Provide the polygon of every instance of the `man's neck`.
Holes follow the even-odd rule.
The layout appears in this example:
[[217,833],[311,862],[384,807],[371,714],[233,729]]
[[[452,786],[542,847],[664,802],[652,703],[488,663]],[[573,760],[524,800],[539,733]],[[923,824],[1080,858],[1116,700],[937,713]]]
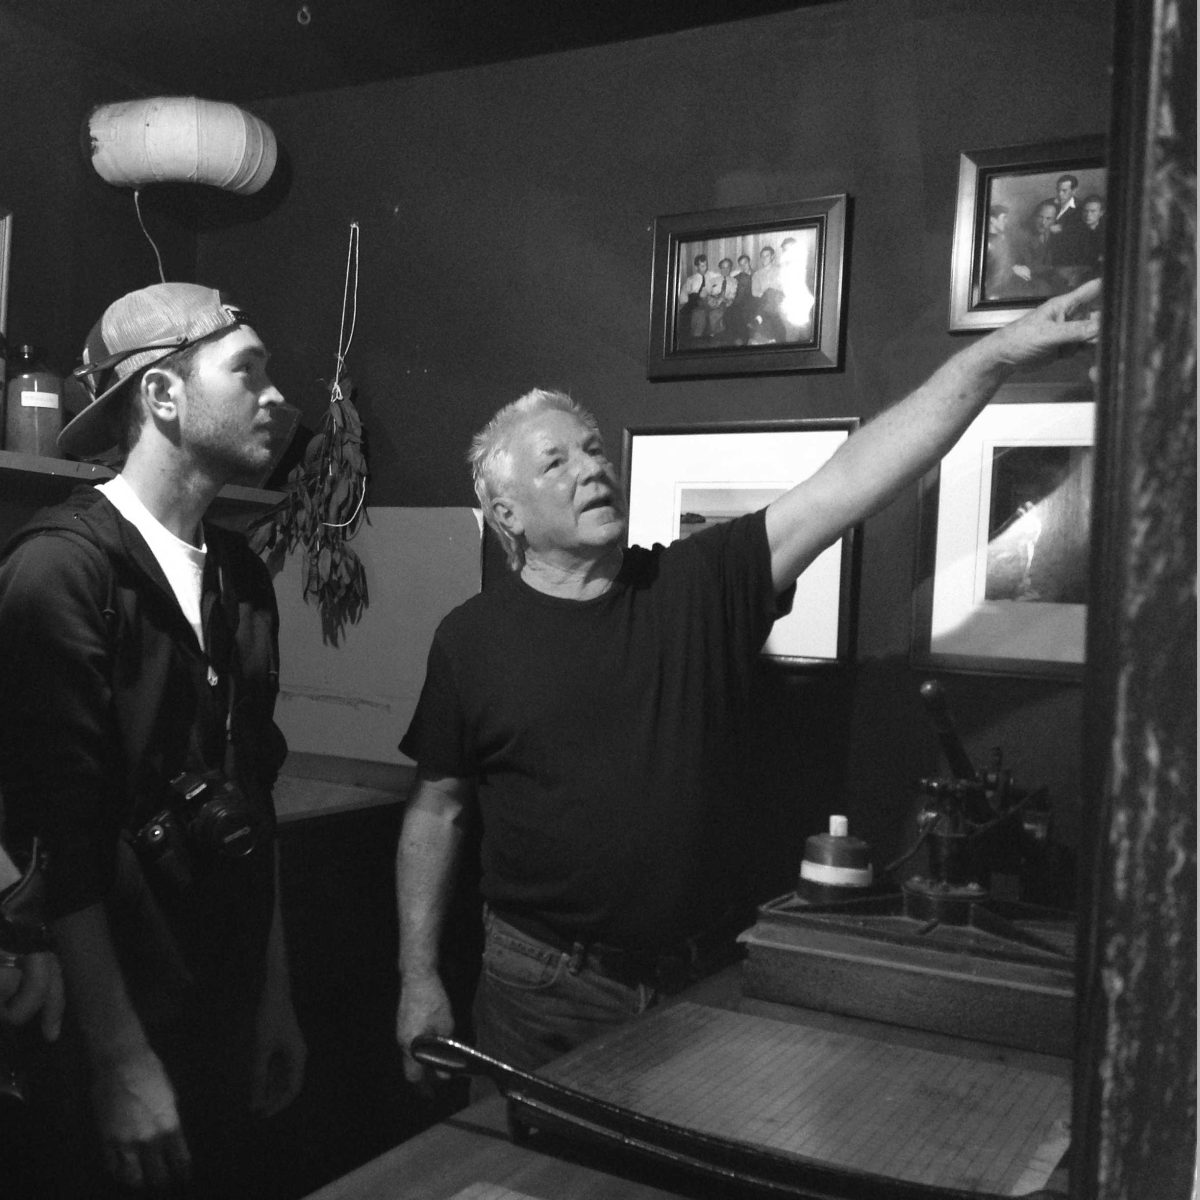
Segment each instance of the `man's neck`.
[[199,533],[200,521],[222,486],[193,465],[189,465],[175,452],[158,454],[142,451],[140,442],[133,449],[120,473],[147,510],[167,529],[177,537],[194,545],[200,544]]
[[562,598],[578,600],[592,600],[606,593],[619,573],[623,559],[623,552],[619,544],[613,544],[594,559],[583,559],[560,556],[543,556],[527,551],[525,562],[521,570],[521,578],[537,591]]

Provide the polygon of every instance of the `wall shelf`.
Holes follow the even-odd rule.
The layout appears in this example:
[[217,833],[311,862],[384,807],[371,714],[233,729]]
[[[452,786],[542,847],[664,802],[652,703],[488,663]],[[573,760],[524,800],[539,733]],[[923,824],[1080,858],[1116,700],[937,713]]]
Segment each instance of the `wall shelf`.
[[[0,450],[0,490],[10,493],[12,485],[26,485],[32,490],[40,492],[60,484],[69,487],[79,482],[99,482],[111,478],[115,473],[112,469],[99,464]],[[283,492],[239,485],[228,485],[221,490],[218,498],[220,502],[245,507],[269,508],[283,498]]]

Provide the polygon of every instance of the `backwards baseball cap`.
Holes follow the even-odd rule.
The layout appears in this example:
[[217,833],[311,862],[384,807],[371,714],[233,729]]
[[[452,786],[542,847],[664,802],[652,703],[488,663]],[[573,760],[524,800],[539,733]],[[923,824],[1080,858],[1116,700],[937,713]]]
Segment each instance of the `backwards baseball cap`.
[[112,303],[88,335],[81,362],[72,375],[84,384],[91,402],[62,429],[56,443],[64,452],[79,458],[97,457],[120,443],[126,386],[139,372],[183,350],[247,322],[247,316],[217,290],[197,284],[172,282],[154,285],[129,293]]

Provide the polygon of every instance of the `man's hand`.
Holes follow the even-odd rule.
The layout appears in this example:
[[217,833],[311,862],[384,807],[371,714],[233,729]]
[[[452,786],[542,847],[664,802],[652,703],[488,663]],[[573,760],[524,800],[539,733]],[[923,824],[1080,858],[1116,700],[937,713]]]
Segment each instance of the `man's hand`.
[[1101,280],[1091,280],[1070,292],[1050,299],[1012,323],[997,330],[990,337],[1001,360],[1015,366],[1028,366],[1066,348],[1095,341],[1099,333],[1100,319],[1098,304],[1101,288]]
[[60,966],[56,956],[49,952],[38,952],[21,956],[17,964],[0,966],[0,1022],[15,1025],[22,1025],[39,1013],[42,1032],[47,1041],[55,1041],[60,1033],[64,1009],[64,990]]
[[109,1173],[120,1183],[134,1189],[161,1190],[190,1178],[191,1158],[178,1116],[174,1092],[159,1059],[147,1046],[136,1053],[94,1068],[92,1088],[92,1101]]
[[416,1037],[426,1034],[450,1037],[455,1029],[450,1003],[443,985],[437,975],[419,980],[402,980],[396,1025],[396,1038],[403,1052],[404,1073],[408,1081],[428,1089],[434,1078],[441,1079],[449,1078],[443,1073],[433,1073],[411,1056],[411,1044]]
[[271,1117],[286,1108],[298,1095],[303,1085],[307,1055],[307,1048],[297,1020],[288,989],[267,987],[261,1002],[257,1021],[254,1069],[250,1110],[263,1117]]

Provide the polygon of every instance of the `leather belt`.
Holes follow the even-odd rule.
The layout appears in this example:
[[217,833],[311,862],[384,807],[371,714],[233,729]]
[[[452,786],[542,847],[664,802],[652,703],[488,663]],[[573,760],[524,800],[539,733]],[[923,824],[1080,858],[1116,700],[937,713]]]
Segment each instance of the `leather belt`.
[[694,978],[698,956],[695,943],[691,941],[682,942],[663,953],[652,956],[635,954],[622,948],[590,938],[585,934],[563,934],[535,917],[492,909],[494,916],[524,934],[570,957],[570,968],[577,971],[585,965],[608,978],[630,987],[645,985],[667,994],[679,991]]

